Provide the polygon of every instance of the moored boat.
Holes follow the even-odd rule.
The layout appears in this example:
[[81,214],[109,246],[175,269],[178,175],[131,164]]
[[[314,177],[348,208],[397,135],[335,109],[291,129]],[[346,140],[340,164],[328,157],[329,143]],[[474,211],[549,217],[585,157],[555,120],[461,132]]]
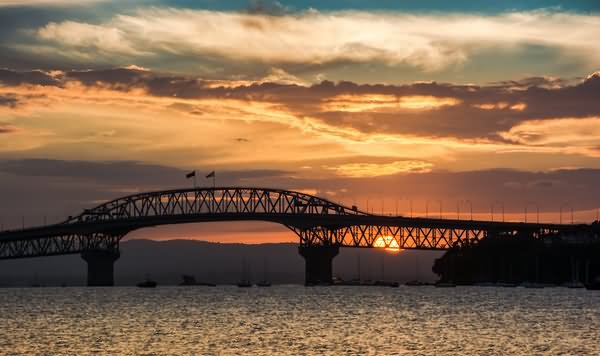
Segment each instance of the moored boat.
[[572,282],[564,283],[563,286],[572,289],[584,288],[584,284],[578,281],[570,281]]
[[528,281],[521,283],[521,287],[533,289],[541,289],[545,287],[545,285],[541,283],[533,282],[526,282]]
[[183,281],[178,285],[183,286],[206,286],[215,287],[216,285],[215,283],[205,282],[197,282],[194,276],[190,275],[182,275],[182,277]]
[[390,281],[378,280],[373,283],[374,286],[379,286],[392,287],[394,288],[399,286],[399,283],[394,281]]
[[240,280],[237,284],[237,286],[241,288],[245,288],[252,287],[252,282],[250,281],[247,263],[245,257],[242,261],[242,275]]
[[252,287],[252,283],[248,280],[241,280],[243,281],[239,281],[237,284],[238,287],[245,288]]
[[405,286],[430,286],[433,284],[429,282],[424,282],[419,280],[411,280],[404,283]]
[[144,288],[154,288],[157,286],[157,282],[147,279],[146,281],[138,283],[137,286],[137,287]]
[[595,283],[591,283],[585,284],[585,288],[588,290],[600,290],[600,282],[593,282]]
[[454,282],[450,281],[439,281],[435,283],[435,287],[443,288],[456,287],[456,285]]
[[588,290],[600,290],[600,277],[597,277],[594,281],[585,284],[585,288]]
[[259,287],[269,287],[271,286],[271,282],[268,280],[267,275],[267,259],[265,258],[263,262],[263,280],[260,281],[255,284]]

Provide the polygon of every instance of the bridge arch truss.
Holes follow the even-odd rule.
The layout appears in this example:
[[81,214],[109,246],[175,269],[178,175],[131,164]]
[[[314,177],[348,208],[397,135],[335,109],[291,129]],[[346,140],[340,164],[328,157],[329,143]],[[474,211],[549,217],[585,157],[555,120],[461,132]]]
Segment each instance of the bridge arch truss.
[[419,249],[443,250],[462,245],[475,243],[491,235],[515,235],[525,232],[536,238],[564,233],[580,233],[581,226],[544,224],[509,223],[460,220],[432,219],[374,215],[359,210],[355,207],[347,207],[322,198],[300,192],[279,189],[235,187],[169,190],[136,194],[112,200],[72,217],[59,224],[26,229],[0,232],[0,259],[6,259],[78,253],[91,250],[118,250],[120,240],[131,231],[142,228],[163,225],[200,222],[256,220],[275,222],[286,226],[298,235],[300,246],[309,247],[328,246],[345,247]]

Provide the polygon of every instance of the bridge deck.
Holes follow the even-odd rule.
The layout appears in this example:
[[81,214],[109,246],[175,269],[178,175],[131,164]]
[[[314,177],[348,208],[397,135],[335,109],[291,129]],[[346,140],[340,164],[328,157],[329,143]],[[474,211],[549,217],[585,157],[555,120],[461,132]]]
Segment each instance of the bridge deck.
[[29,257],[58,254],[77,253],[91,249],[118,249],[119,240],[132,230],[154,226],[201,222],[258,220],[283,224],[297,234],[303,246],[331,245],[353,247],[371,247],[437,249],[447,249],[454,246],[476,242],[490,235],[502,234],[507,235],[527,234],[536,238],[561,235],[577,235],[586,238],[597,238],[599,233],[588,225],[576,225],[423,218],[414,218],[368,214],[359,210],[355,207],[349,208],[315,196],[292,191],[264,188],[224,187],[174,190],[143,193],[124,197],[108,202],[70,218],[63,223],[46,226],[0,232],[0,259]]

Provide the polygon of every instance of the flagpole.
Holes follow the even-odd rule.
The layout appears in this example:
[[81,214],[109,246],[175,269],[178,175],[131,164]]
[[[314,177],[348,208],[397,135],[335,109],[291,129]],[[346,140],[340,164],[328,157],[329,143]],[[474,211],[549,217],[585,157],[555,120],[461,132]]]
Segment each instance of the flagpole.
[[197,187],[196,172],[195,170],[191,172],[186,174],[186,179],[193,178],[193,186],[195,190]]
[[216,186],[216,173],[217,172],[213,171],[211,172],[207,175],[204,177],[207,179],[212,178],[213,184],[213,188],[217,187]]

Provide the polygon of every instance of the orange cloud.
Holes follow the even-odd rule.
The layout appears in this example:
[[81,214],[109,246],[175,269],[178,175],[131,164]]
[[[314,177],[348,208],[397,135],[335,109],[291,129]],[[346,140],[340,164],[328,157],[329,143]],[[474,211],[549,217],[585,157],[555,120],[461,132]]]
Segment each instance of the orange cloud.
[[498,103],[494,103],[474,104],[473,106],[479,109],[486,110],[502,110],[508,108],[511,110],[518,111],[522,111],[526,109],[527,105],[524,103],[520,103],[510,104],[506,102],[496,102]]
[[589,117],[585,118],[562,118],[550,120],[531,120],[523,122],[513,127],[508,131],[500,133],[500,136],[509,141],[527,146],[546,147],[556,148],[561,151],[600,157],[600,117]]
[[322,105],[322,109],[326,111],[357,112],[385,112],[407,110],[427,110],[436,109],[445,106],[452,106],[460,104],[462,102],[455,98],[427,96],[402,96],[378,94],[342,94],[326,99]]
[[[137,68],[133,78],[130,72],[108,72],[108,80],[101,80],[103,72],[92,73],[84,80],[66,79],[57,84],[0,86],[0,94],[13,95],[19,104],[13,107],[0,107],[0,122],[24,129],[20,135],[4,135],[0,152],[15,151],[66,159],[133,159],[171,165],[205,164],[250,167],[289,167],[291,159],[302,165],[311,161],[326,174],[351,177],[365,177],[408,172],[426,172],[434,166],[441,169],[470,169],[491,166],[487,159],[472,159],[491,154],[517,155],[523,153],[550,154],[575,154],[590,158],[598,156],[593,141],[582,146],[564,141],[563,145],[535,144],[527,136],[527,130],[540,131],[544,120],[532,128],[526,125],[518,126],[523,119],[517,118],[502,125],[510,128],[500,132],[504,141],[491,137],[478,138],[468,131],[466,137],[457,136],[446,128],[463,119],[462,112],[471,113],[469,99],[461,96],[461,88],[433,85],[419,86],[419,92],[434,91],[437,95],[348,94],[353,88],[360,93],[370,87],[344,83],[336,85],[329,83],[308,87],[270,84],[211,89],[202,86],[202,81],[178,79],[193,86],[194,90],[182,97],[171,95],[182,91],[151,87],[143,84],[148,73],[139,74]],[[380,116],[367,112],[334,112],[332,118],[319,111],[320,106],[340,104],[351,110],[354,104],[361,110],[382,111]],[[471,123],[479,126],[476,130],[495,134],[493,121],[477,120]],[[503,161],[504,166],[522,168],[524,163],[517,158]],[[412,86],[384,87],[388,91],[411,92]],[[506,100],[506,108],[518,109],[523,100]],[[553,168],[550,159],[536,161],[537,168]],[[468,104],[445,111],[445,107],[457,104],[459,99]],[[60,77],[73,78],[80,72],[55,74]],[[323,100],[316,94],[323,93],[347,93],[328,96]],[[593,77],[580,86],[591,86],[597,78]],[[247,138],[242,146],[236,138]],[[169,77],[155,80],[166,83]],[[363,159],[344,159],[359,156]],[[568,132],[568,125],[560,129]]]
[[430,172],[433,165],[430,163],[422,161],[408,160],[404,160],[402,161],[396,161],[389,163],[384,163],[380,164],[376,163],[353,163],[341,165],[334,167],[325,167],[331,170],[335,171],[338,175],[350,177],[372,177],[389,175],[401,173],[423,173]]

